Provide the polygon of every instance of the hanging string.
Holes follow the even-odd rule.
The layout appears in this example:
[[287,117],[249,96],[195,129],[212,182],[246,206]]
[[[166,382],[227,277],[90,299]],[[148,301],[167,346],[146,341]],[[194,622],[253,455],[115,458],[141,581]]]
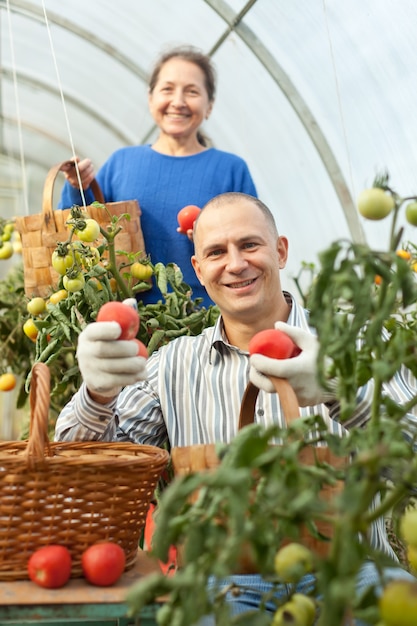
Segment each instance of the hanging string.
[[28,194],[26,174],[23,145],[23,139],[21,119],[17,84],[16,61],[15,63],[14,44],[11,20],[10,0],[7,0],[8,29],[9,33],[10,49],[14,91],[15,96],[17,124],[20,156],[23,191],[23,197],[25,210],[25,214],[29,216],[29,209]]
[[330,55],[332,63],[333,73],[335,83],[338,107],[343,134],[343,138],[348,164],[349,175],[352,193],[355,197],[354,188],[352,164],[349,147],[343,110],[342,101],[339,84],[334,52],[327,14],[326,0],[323,0],[323,9],[325,21],[328,42],[329,42]]
[[77,178],[83,206],[86,207],[86,202],[84,192],[82,187],[82,183],[77,161],[74,144],[69,121],[61,80],[52,38],[48,19],[44,0],[42,0],[42,6],[44,15],[45,23],[47,30],[52,56],[57,77],[58,85],[66,123],[70,144],[74,162]]

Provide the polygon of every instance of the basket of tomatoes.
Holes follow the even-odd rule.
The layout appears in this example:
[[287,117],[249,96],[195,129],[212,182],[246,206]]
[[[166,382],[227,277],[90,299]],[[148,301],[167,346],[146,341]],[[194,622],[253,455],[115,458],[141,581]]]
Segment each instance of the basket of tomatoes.
[[[53,255],[59,242],[67,241],[68,236],[68,221],[74,224],[73,209],[53,210],[53,192],[55,181],[64,163],[59,163],[51,168],[47,175],[44,187],[41,213],[25,216],[18,216],[15,221],[15,227],[21,237],[25,290],[26,295],[31,298],[35,296],[48,297],[59,285],[60,275],[53,263]],[[118,218],[119,231],[115,239],[116,248],[124,252],[118,256],[118,264],[123,263],[128,253],[140,253],[145,257],[145,246],[140,221],[141,211],[137,200],[131,200],[119,202],[105,203],[102,192],[96,180],[93,180],[91,186],[96,202],[80,210],[74,231],[73,239],[88,245],[99,240],[114,218]],[[62,263],[67,255],[62,253]]]
[[0,442],[0,581],[26,579],[28,575],[27,564],[32,554],[43,546],[54,545],[64,546],[70,552],[72,560],[71,576],[76,578],[82,576],[82,555],[89,546],[104,542],[114,542],[124,550],[126,558],[126,570],[134,566],[148,509],[158,481],[169,460],[169,453],[159,447],[126,443],[87,441],[65,442],[50,442],[48,436],[48,418],[50,395],[50,372],[46,364],[38,362],[33,366],[30,393],[30,432],[28,441]]

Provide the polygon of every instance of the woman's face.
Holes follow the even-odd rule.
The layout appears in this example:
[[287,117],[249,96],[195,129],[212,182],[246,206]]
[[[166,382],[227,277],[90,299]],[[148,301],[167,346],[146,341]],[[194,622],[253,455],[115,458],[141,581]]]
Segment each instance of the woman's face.
[[195,136],[204,119],[208,118],[212,108],[212,104],[209,100],[205,82],[205,75],[199,66],[191,62],[178,58],[172,58],[163,65],[154,88],[148,98],[150,111],[156,124],[164,134],[180,139]]

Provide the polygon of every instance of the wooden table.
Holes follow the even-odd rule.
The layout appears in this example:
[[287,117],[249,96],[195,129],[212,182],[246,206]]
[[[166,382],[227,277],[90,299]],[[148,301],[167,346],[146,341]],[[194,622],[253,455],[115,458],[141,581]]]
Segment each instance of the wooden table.
[[131,623],[140,626],[156,626],[155,615],[158,605],[147,606],[136,620],[127,617],[126,594],[129,588],[142,577],[154,571],[160,571],[159,564],[144,552],[139,551],[137,561],[134,567],[123,575],[117,583],[110,587],[99,587],[90,585],[83,579],[71,579],[63,588],[54,590],[45,589],[30,581],[0,582],[0,625],[19,626],[34,624],[77,626],[85,624],[97,626],[126,626]]

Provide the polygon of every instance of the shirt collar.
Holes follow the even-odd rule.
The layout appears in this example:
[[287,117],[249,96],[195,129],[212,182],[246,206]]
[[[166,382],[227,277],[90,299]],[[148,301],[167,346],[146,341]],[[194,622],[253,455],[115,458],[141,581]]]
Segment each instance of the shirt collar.
[[[224,346],[226,346],[230,349],[237,349],[236,347],[231,345],[227,340],[227,339],[224,327],[224,323],[221,314],[217,320],[214,327],[210,347],[210,353],[212,349],[219,351],[221,351]],[[298,325],[296,320],[303,316],[301,311],[305,312],[296,301],[296,299],[287,291],[283,291],[284,298],[290,307],[290,311],[287,323],[290,325]]]

